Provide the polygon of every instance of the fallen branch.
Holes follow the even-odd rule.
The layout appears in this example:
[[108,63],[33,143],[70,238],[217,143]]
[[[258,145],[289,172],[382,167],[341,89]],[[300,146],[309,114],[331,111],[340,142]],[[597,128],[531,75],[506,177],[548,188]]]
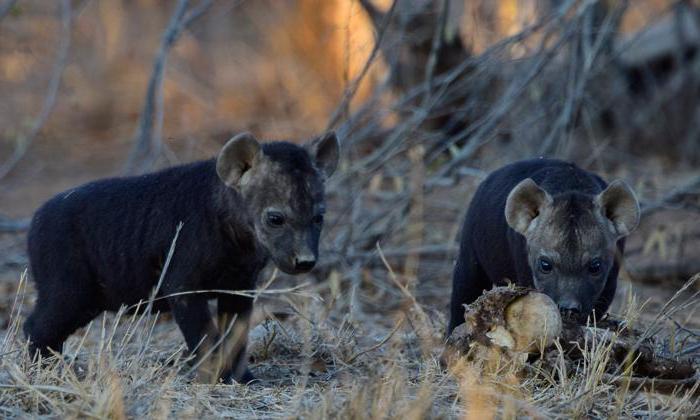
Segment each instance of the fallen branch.
[[[669,394],[675,392],[679,389],[684,388],[691,388],[700,382],[700,377],[696,376],[682,379],[663,379],[643,377],[615,376],[607,373],[602,376],[605,380],[617,386],[629,386],[651,392]],[[694,393],[697,395],[700,390],[696,385]]]
[[622,373],[630,366],[634,379],[643,380],[657,380],[690,381],[691,385],[697,381],[698,376],[691,359],[673,358],[660,354],[656,351],[654,341],[650,338],[645,338],[640,341],[641,332],[624,327],[618,329],[616,322],[598,322],[597,327],[579,326],[569,326],[564,329],[564,334],[561,339],[562,346],[569,357],[576,361],[583,356],[580,349],[585,348],[585,343],[611,343],[610,350],[614,367]]

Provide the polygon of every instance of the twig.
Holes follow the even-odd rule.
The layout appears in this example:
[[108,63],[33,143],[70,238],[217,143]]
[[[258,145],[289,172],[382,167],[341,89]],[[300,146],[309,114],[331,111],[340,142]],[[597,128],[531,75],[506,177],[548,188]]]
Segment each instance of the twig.
[[28,229],[30,224],[30,219],[26,218],[24,219],[14,220],[1,216],[0,217],[0,232],[5,233],[11,233],[20,232],[24,231]]
[[137,172],[152,164],[162,146],[161,137],[163,122],[163,82],[168,53],[183,31],[209,8],[214,0],[203,0],[188,13],[189,0],[179,0],[162,38],[160,47],[154,60],[153,69],[148,84],[143,108],[136,133],[134,137],[134,143],[123,171],[127,173]]
[[[300,293],[299,291],[309,286],[309,283],[304,283],[293,287],[277,289],[271,289],[239,290],[217,289],[207,289],[177,292],[157,297],[152,300],[153,302],[179,296],[203,294],[221,294],[246,297],[251,298],[256,298],[261,295],[276,295],[292,293],[300,294],[315,299],[320,299],[317,295]],[[127,310],[131,310],[139,308],[143,302],[141,301],[128,307]]]
[[388,334],[381,341],[370,347],[354,354],[344,363],[350,364],[360,356],[380,348],[398,331],[403,324],[406,319],[405,315]]
[[410,300],[413,306],[419,310],[419,312],[423,312],[418,303],[416,299],[407,287],[399,281],[398,277],[385,257],[380,245],[377,241],[376,246],[377,250],[380,257],[389,274],[389,276],[393,283],[397,286],[404,296]]
[[[61,82],[62,77],[68,58],[71,42],[71,32],[72,12],[70,0],[61,0],[61,11],[62,33],[56,60],[49,83],[46,96],[40,112],[34,120],[28,133],[22,138],[18,139],[12,156],[0,166],[0,179],[4,178],[16,165],[23,157],[31,144],[44,126],[54,107]],[[0,19],[2,16],[2,10],[0,10]]]
[[424,108],[433,89],[433,78],[435,69],[437,65],[438,57],[442,49],[445,29],[447,22],[448,13],[450,6],[450,0],[443,0],[438,23],[436,26],[429,57],[426,64],[425,79],[425,94],[423,102],[423,106]]
[[356,93],[360,84],[368,72],[378,53],[383,39],[390,22],[393,16],[398,0],[394,0],[389,10],[384,15],[383,21],[374,46],[370,54],[358,76],[354,80],[351,85],[346,88],[340,103],[332,115],[327,125],[327,129],[331,129],[335,127],[342,117],[346,115],[350,102]]
[[[480,124],[474,124],[450,140],[451,145],[465,138],[469,138],[469,143],[455,156],[453,160],[443,166],[437,173],[439,177],[444,177],[455,169],[465,160],[471,156],[482,143],[482,138],[488,133],[492,132],[509,113],[517,103],[515,99],[520,97],[533,81],[554,58],[559,50],[565,45],[567,39],[573,32],[572,28],[568,28],[566,32],[549,48],[547,37],[543,38],[538,51],[528,69],[522,77],[513,79],[498,102]],[[564,10],[562,14],[572,5],[571,1]],[[557,16],[558,19],[562,19],[564,14]]]
[[[595,64],[600,61],[601,57],[611,53],[610,41],[620,23],[623,14],[627,6],[626,0],[614,13],[610,13],[599,3],[592,4],[583,9],[581,19],[583,29],[582,34],[576,38],[578,49],[578,54],[572,54],[571,60],[572,64],[570,72],[574,75],[570,78],[568,89],[570,93],[566,96],[565,104],[557,121],[552,128],[539,151],[539,155],[549,155],[553,150],[553,144],[557,143],[561,145],[561,141],[556,142],[561,136],[561,132],[571,135],[571,129],[576,126],[575,122],[576,116],[580,111],[589,84],[595,74]],[[605,13],[604,19],[600,23],[600,13]]]
[[[234,315],[229,324],[224,332],[214,343],[211,347],[206,350],[204,354],[198,357],[198,359],[190,368],[185,374],[185,376],[189,376],[199,368],[208,358],[212,356],[215,351],[221,346],[232,331],[235,323],[238,318],[238,314],[234,314]],[[205,335],[200,341],[197,345],[197,350],[204,344],[206,340],[212,338]]]
[[[459,248],[453,244],[429,244],[427,245],[423,245],[416,247],[405,247],[382,251],[382,255],[386,257],[401,257],[414,254],[428,255],[433,254],[443,254],[456,251]],[[360,258],[370,258],[378,255],[376,250],[374,251],[352,253],[346,257],[349,259]]]
[[642,377],[633,377],[617,376],[607,373],[603,373],[603,379],[618,386],[622,386],[628,380],[630,386],[637,387],[648,391],[652,391],[658,393],[671,394],[676,392],[680,389],[686,387],[695,387],[693,394],[697,394],[698,390],[697,385],[699,383],[700,378],[696,377],[681,379],[665,379]]
[[634,353],[642,344],[647,339],[655,334],[655,330],[661,319],[667,317],[671,317],[673,313],[684,308],[686,302],[697,302],[697,298],[700,292],[695,292],[685,303],[675,306],[677,300],[681,297],[683,293],[697,282],[700,281],[700,272],[687,281],[663,306],[659,311],[657,315],[644,331],[644,332],[630,349],[627,357],[625,361],[621,366],[627,365],[627,362],[632,360]]
[[84,395],[76,391],[71,390],[66,388],[50,385],[43,385],[39,384],[35,385],[25,384],[0,384],[0,388],[7,389],[18,389],[32,391],[43,391],[59,393],[72,396],[79,397]]
[[696,337],[700,337],[700,331],[694,331],[686,327],[672,317],[668,316],[666,316],[667,319],[674,323],[675,326],[680,330],[688,334],[689,335]]
[[165,277],[175,252],[177,241],[184,223],[181,220],[176,227],[176,230],[169,249],[167,255],[165,262],[160,274],[159,279],[155,287],[152,291],[147,304],[145,312],[148,313],[152,310],[153,304],[162,286]]
[[377,8],[372,2],[371,0],[359,0],[359,2],[365,10],[369,16],[374,26],[378,28],[382,26],[382,22],[384,18],[384,16]]
[[685,206],[682,201],[687,198],[693,196],[700,197],[700,175],[697,175],[679,187],[677,187],[657,201],[646,203],[642,203],[642,208],[641,210],[642,216],[647,216],[662,209],[672,207],[692,207],[690,206]]
[[[132,305],[124,310],[125,312],[131,309],[136,309],[132,322],[136,321],[133,328],[128,329],[117,355],[120,356],[125,347],[123,345],[137,330],[140,325],[151,312],[155,301],[160,299],[156,298],[156,297],[159,292],[175,251],[180,232],[184,224],[181,220],[176,227],[176,230],[170,245],[163,268],[161,270],[158,281],[156,285],[151,292],[141,315],[137,317],[138,310],[143,306],[144,302],[143,300],[139,300],[136,304]],[[145,351],[143,345],[138,357],[140,357]],[[121,312],[123,309],[119,308]],[[156,319],[154,319],[155,324]]]
[[680,352],[680,356],[683,356],[688,355],[697,351],[700,350],[700,343],[697,343],[687,348]]

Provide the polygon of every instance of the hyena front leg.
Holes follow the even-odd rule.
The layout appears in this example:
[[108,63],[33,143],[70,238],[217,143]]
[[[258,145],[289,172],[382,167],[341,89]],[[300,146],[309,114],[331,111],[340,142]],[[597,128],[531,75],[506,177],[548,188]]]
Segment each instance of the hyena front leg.
[[221,379],[228,383],[235,381],[239,383],[248,383],[256,379],[247,367],[247,357],[246,348],[253,303],[253,299],[248,297],[233,295],[220,295],[217,304],[219,332],[222,338],[213,360],[215,364],[214,368],[218,372]]
[[194,355],[198,382],[207,383],[214,383],[219,379],[212,367],[210,361],[219,337],[206,298],[200,295],[185,295],[174,297],[169,299],[171,307],[175,320],[183,334],[190,353]]

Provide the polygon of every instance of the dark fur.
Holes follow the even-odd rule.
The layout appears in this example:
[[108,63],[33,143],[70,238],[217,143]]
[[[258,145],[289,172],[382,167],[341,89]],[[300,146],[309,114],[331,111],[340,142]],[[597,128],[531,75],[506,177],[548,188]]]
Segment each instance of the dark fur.
[[[242,192],[226,186],[217,175],[216,161],[213,159],[175,167],[144,176],[99,180],[54,196],[35,213],[28,236],[28,246],[31,269],[38,291],[38,301],[24,328],[33,348],[47,355],[50,349],[60,352],[67,336],[105,310],[114,311],[124,304],[131,305],[148,298],[158,279],[178,224],[183,223],[174,254],[159,292],[160,296],[186,291],[206,289],[254,290],[259,273],[270,259],[270,254],[257,238],[255,225],[261,205],[270,199],[266,184],[277,180],[266,180],[264,174],[250,182],[264,188],[253,188],[244,201]],[[252,299],[239,296],[190,294],[156,302],[159,310],[171,309],[191,351],[198,347],[206,334],[212,334],[213,322],[206,300],[217,299],[219,315],[236,315],[239,320],[247,320],[252,308]],[[314,205],[323,202],[322,177],[305,148],[284,142],[262,144],[262,151],[268,160],[280,165],[294,188],[290,205],[299,216],[312,215]],[[245,344],[229,369],[220,376],[225,380],[248,381],[254,379],[244,364]],[[314,226],[309,236],[310,246],[317,253],[319,226]],[[292,246],[284,241],[274,246]]]
[[[570,163],[557,160],[533,159],[510,164],[494,172],[483,181],[473,197],[462,228],[459,251],[454,272],[449,324],[447,334],[464,321],[464,304],[469,304],[494,285],[504,285],[507,279],[520,286],[534,287],[525,237],[511,228],[507,223],[504,211],[508,196],[515,186],[526,178],[530,178],[554,198],[554,206],[564,213],[558,220],[563,220],[560,227],[565,236],[565,245],[575,252],[580,240],[577,236],[592,222],[588,220],[591,210],[591,198],[605,189],[607,184],[603,179]],[[619,269],[619,260],[615,258],[610,269],[602,293],[592,305],[599,317],[606,312],[614,297]],[[621,256],[624,246],[624,240],[620,239],[616,244]],[[563,263],[575,265],[575,261]]]

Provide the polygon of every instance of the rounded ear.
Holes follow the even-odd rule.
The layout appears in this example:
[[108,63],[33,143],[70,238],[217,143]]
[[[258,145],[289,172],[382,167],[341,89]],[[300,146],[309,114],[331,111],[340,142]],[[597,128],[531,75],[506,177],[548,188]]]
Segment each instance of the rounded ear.
[[316,163],[316,165],[323,173],[325,177],[330,177],[337,167],[339,159],[339,151],[340,147],[338,139],[334,131],[330,131],[313,140],[306,145],[307,150],[312,158]]
[[610,220],[613,233],[619,238],[629,235],[638,225],[640,217],[640,208],[639,203],[632,189],[623,180],[616,180],[609,184],[606,189],[596,196],[595,201],[599,207],[603,216]]
[[509,194],[506,201],[505,212],[506,221],[510,227],[520,234],[525,235],[533,219],[537,217],[546,206],[551,205],[552,199],[550,195],[542,189],[531,179],[527,178],[516,185]]
[[219,177],[228,187],[237,187],[241,178],[246,171],[253,167],[256,157],[260,150],[260,145],[251,133],[241,133],[230,139],[224,146],[217,157],[216,166],[216,170]]

